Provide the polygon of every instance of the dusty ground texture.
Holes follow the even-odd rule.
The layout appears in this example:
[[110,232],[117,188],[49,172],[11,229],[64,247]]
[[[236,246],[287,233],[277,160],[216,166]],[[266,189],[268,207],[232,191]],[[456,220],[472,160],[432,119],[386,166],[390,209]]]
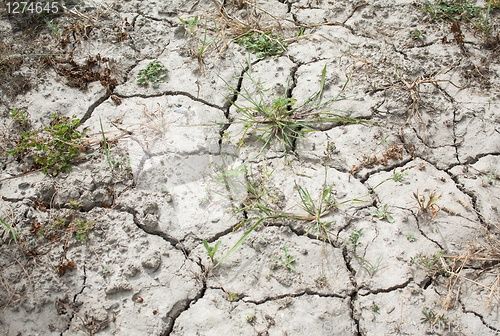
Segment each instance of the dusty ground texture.
[[[455,16],[424,10],[425,1],[388,0],[359,2],[315,0],[179,0],[157,1],[120,0],[104,2],[67,3],[65,13],[33,15],[8,13],[10,7],[2,3],[0,25],[2,147],[0,185],[3,236],[0,248],[0,324],[3,335],[491,335],[499,332],[500,200],[500,72],[498,30],[500,9],[478,0],[479,13]],[[67,140],[79,147],[68,172],[42,168],[29,149],[10,156],[6,153],[21,145],[21,133],[57,124],[52,115],[78,118],[84,137]],[[234,41],[250,30],[256,34],[272,31],[285,49],[281,55],[261,57]],[[138,85],[137,76],[155,59],[167,69],[158,85]],[[202,240],[219,248],[211,261]],[[28,119],[10,117],[13,110]]]

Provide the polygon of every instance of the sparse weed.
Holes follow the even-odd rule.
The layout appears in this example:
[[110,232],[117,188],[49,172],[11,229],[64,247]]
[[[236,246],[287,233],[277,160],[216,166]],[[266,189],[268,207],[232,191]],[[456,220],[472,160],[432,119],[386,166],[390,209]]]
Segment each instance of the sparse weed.
[[322,275],[315,279],[316,286],[320,288],[323,288],[329,286],[329,282],[328,279],[325,274],[322,274]]
[[227,292],[228,297],[227,300],[231,302],[234,302],[239,300],[238,296],[234,293],[230,293],[232,292],[228,293]]
[[217,259],[215,259],[215,254],[218,248],[220,247],[221,243],[220,241],[217,241],[214,247],[209,246],[208,242],[205,240],[203,240],[203,244],[206,250],[209,257],[212,262],[213,263],[217,262]]
[[425,215],[430,214],[431,216],[429,220],[434,218],[441,209],[436,203],[442,196],[442,194],[438,196],[436,190],[429,192],[427,198],[423,195],[419,195],[418,191],[417,189],[417,193],[413,193],[413,198],[417,201],[418,205],[418,209],[417,216],[421,214]]
[[422,309],[422,312],[424,316],[421,318],[421,323],[429,323],[430,325],[434,325],[438,323],[442,323],[447,322],[447,318],[446,318],[442,315],[438,314],[433,310],[428,308],[424,306]]
[[405,176],[409,175],[408,174],[408,172],[398,172],[394,171],[392,178],[394,181],[399,182],[403,182],[405,180]]
[[[295,184],[296,189],[302,202],[299,206],[309,214],[306,216],[282,211],[269,205],[267,199],[270,195],[271,189],[266,187],[266,182],[272,173],[267,173],[264,181],[254,180],[250,179],[246,183],[240,182],[227,184],[230,189],[234,190],[232,185],[237,185],[246,186],[248,193],[248,197],[243,202],[243,206],[234,210],[235,213],[245,211],[248,217],[240,222],[235,228],[235,230],[250,222],[255,222],[244,234],[238,241],[218,262],[215,266],[216,267],[241,245],[252,232],[263,222],[267,220],[273,220],[283,218],[298,220],[311,222],[311,223],[305,234],[309,233],[311,229],[315,228],[317,236],[329,241],[329,235],[332,235],[340,239],[345,240],[329,231],[326,227],[333,222],[323,222],[322,218],[339,206],[357,202],[363,202],[362,198],[369,195],[372,191],[360,197],[354,198],[341,202],[337,202],[334,197],[332,191],[333,185],[326,187],[327,170],[325,166],[325,180],[318,201],[314,201],[307,189]],[[252,212],[257,212],[258,216],[254,217],[248,216]],[[372,189],[374,189],[388,180],[387,178]],[[223,175],[222,180],[228,180],[227,175]],[[358,231],[358,234],[362,232]]]
[[44,19],[44,20],[47,25],[52,31],[55,35],[59,37],[61,33],[60,34],[59,27],[59,22],[56,26],[56,24],[54,24],[54,19],[50,20],[47,18]]
[[352,233],[351,234],[348,241],[348,245],[350,245],[355,249],[362,244],[359,240],[363,235],[364,237],[363,229],[359,229],[359,230]]
[[85,129],[82,133],[76,129],[81,121],[73,116],[72,118],[62,117],[55,114],[51,117],[52,119],[51,126],[45,128],[41,131],[27,131],[22,134],[15,149],[6,152],[12,156],[35,157],[35,166],[41,168],[43,173],[53,176],[55,176],[61,171],[67,171],[71,170],[71,164],[80,156],[80,152],[84,152],[85,148],[79,140],[83,138],[85,134]]
[[416,239],[414,235],[414,234],[411,233],[407,233],[406,236],[407,240],[411,243],[416,241]]
[[251,324],[255,321],[256,317],[256,316],[255,312],[254,314],[247,316],[246,317],[247,322]]
[[74,232],[76,239],[82,242],[87,238],[89,233],[92,228],[94,222],[90,221],[86,221],[80,218],[75,218],[72,223],[71,227]]
[[370,276],[370,278],[372,278],[381,266],[381,256],[378,257],[375,263],[372,263],[361,257],[355,255],[356,258],[362,262],[361,266]]
[[61,228],[65,226],[66,222],[66,218],[61,217],[57,217],[52,224],[52,227],[57,228]]
[[439,276],[443,276],[447,277],[451,274],[445,269],[448,265],[443,257],[444,251],[440,251],[430,256],[426,256],[419,254],[413,259],[413,263],[418,263],[422,265],[433,279],[437,279]]
[[27,113],[22,111],[18,111],[18,109],[16,109],[10,112],[10,116],[13,120],[13,121],[18,123],[21,124],[27,124],[28,122],[28,117]]
[[287,45],[282,42],[283,38],[271,33],[259,34],[252,32],[239,39],[234,42],[241,44],[247,49],[256,54],[257,58],[264,58],[267,56],[279,56],[284,52]]
[[81,210],[82,206],[78,201],[70,201],[69,204],[73,209],[77,210]]
[[159,87],[159,83],[163,83],[167,75],[167,70],[158,60],[154,60],[148,64],[146,68],[142,69],[138,72],[137,79],[138,77],[137,83],[141,85],[146,85],[151,82],[151,87],[155,89]]
[[[208,32],[209,32],[208,21],[209,20],[205,19],[204,30],[202,34],[198,32],[198,28],[200,24],[201,20],[198,15],[193,18],[185,20],[179,17],[178,19],[182,22],[186,30],[186,34],[189,34],[189,41],[191,44],[191,52],[199,59],[200,68],[204,69],[203,64],[203,56],[208,49],[218,38],[216,37],[209,39]],[[217,26],[214,20],[214,28],[217,32]]]
[[281,263],[282,266],[284,266],[289,269],[295,271],[296,269],[294,262],[296,261],[296,257],[291,255],[289,255],[289,251],[287,245],[285,244],[283,248],[283,249],[285,253],[285,257],[284,259],[277,257],[273,257],[273,259]]
[[332,192],[333,184],[327,187],[326,182],[326,169],[325,172],[325,179],[322,190],[318,199],[315,203],[308,190],[300,186],[296,182],[295,187],[301,200],[300,207],[310,215],[300,219],[311,221],[311,224],[306,232],[307,235],[314,228],[318,237],[322,237],[325,241],[328,237],[328,233],[326,229],[332,222],[323,222],[321,218],[325,216],[335,209],[338,205]]
[[372,308],[373,312],[379,314],[380,312],[380,307],[376,306],[378,305],[373,305]]
[[393,217],[387,213],[388,207],[388,206],[386,203],[384,206],[380,208],[376,211],[371,213],[371,215],[377,217],[381,220],[386,219],[389,223],[393,223],[395,221]]
[[494,183],[494,181],[499,182],[500,182],[500,175],[496,174],[490,162],[490,168],[488,173],[482,172],[481,171],[482,175],[486,175],[486,179],[485,181],[482,177],[481,179],[483,188]]
[[492,28],[491,21],[490,23],[489,16],[492,5],[491,7],[491,0],[490,0],[486,9],[486,12],[480,11],[480,21],[475,23],[476,27],[480,28],[483,32],[484,33],[487,40],[490,38],[490,31]]
[[408,35],[408,36],[414,40],[418,40],[423,41],[427,37],[425,31],[421,31],[417,28],[415,28],[415,29],[409,32]]
[[183,24],[184,25],[186,29],[186,33],[187,33],[194,37],[198,25],[200,21],[199,17],[197,14],[194,18],[188,19],[185,20],[179,17],[178,18]]

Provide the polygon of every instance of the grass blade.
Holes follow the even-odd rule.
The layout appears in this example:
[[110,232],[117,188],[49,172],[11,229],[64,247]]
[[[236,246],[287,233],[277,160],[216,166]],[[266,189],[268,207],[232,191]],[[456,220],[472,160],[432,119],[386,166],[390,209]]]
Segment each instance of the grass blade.
[[4,219],[0,217],[0,221],[5,225],[3,226],[6,226],[12,234],[14,239],[15,243],[18,243],[17,237],[18,239],[18,237],[14,230],[8,223],[3,220]]
[[273,217],[262,217],[253,225],[227,253],[224,257],[219,260],[219,262],[213,267],[215,268],[223,261],[233,252],[238,248],[253,230],[265,219],[271,218]]

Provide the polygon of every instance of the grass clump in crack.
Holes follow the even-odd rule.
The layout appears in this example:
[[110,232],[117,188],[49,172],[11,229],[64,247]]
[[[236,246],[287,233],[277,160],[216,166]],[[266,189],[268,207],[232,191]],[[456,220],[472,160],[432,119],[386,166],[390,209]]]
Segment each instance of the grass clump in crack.
[[70,118],[66,117],[61,117],[54,113],[49,127],[45,127],[42,131],[29,131],[23,132],[17,142],[17,146],[14,150],[7,151],[7,154],[22,158],[26,158],[30,157],[34,158],[34,164],[35,168],[41,168],[42,172],[49,175],[55,176],[61,171],[65,172],[71,170],[71,165],[76,159],[80,157],[80,153],[85,151],[84,141],[82,141],[85,136],[85,131],[79,131],[77,129],[81,121],[74,116]]
[[325,86],[326,72],[326,64],[323,68],[319,90],[313,94],[304,102],[297,104],[297,100],[286,95],[271,99],[266,94],[269,90],[262,87],[262,83],[253,76],[250,61],[248,69],[244,71],[244,75],[256,89],[256,92],[252,92],[245,88],[239,91],[227,85],[233,92],[245,100],[241,104],[228,99],[235,108],[240,116],[235,121],[243,124],[244,131],[239,143],[240,149],[244,144],[244,140],[249,132],[256,136],[264,144],[257,155],[258,157],[274,138],[285,148],[285,154],[293,147],[297,138],[305,135],[305,133],[313,131],[312,125],[327,122],[337,122],[354,123],[367,121],[347,117],[332,112],[328,109],[335,101],[344,99],[340,97],[349,82],[349,77],[336,97],[322,103],[323,90]]
[[155,89],[159,87],[159,83],[164,82],[166,75],[167,77],[166,69],[158,60],[154,60],[148,64],[146,68],[142,69],[138,72],[137,79],[138,77],[137,83],[141,85],[146,85],[151,82],[151,87]]

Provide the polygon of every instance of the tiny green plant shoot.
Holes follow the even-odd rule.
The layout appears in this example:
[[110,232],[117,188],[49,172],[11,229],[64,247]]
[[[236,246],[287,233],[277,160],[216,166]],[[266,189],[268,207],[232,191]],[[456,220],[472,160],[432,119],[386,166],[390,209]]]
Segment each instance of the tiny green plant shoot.
[[163,83],[167,75],[167,70],[158,60],[154,60],[148,64],[146,68],[142,69],[138,72],[137,79],[138,77],[137,83],[141,85],[146,85],[151,82],[151,87],[155,89],[159,87],[159,83]]
[[381,266],[381,260],[382,256],[379,256],[376,261],[372,263],[365,259],[361,257],[355,255],[356,258],[362,262],[361,267],[369,274],[370,278],[372,278]]
[[441,322],[441,323],[446,322],[447,322],[447,318],[446,318],[442,315],[436,313],[435,311],[424,306],[422,309],[422,314],[424,315],[421,319],[421,323],[429,323],[430,325],[434,325]]
[[415,28],[415,29],[409,32],[408,36],[414,40],[418,40],[422,41],[425,40],[426,36],[426,33],[422,31],[421,31],[417,28]]
[[246,316],[246,318],[247,322],[253,324],[251,323],[255,322],[256,316],[255,312],[254,314]]
[[285,257],[284,259],[277,257],[273,257],[273,259],[281,263],[281,265],[291,270],[295,271],[296,269],[294,262],[296,261],[296,257],[289,254],[289,251],[287,246],[286,243],[283,247],[283,249],[285,253]]
[[47,18],[44,19],[44,20],[47,25],[52,31],[56,36],[60,36],[59,23],[58,24],[54,24],[54,19],[50,20]]
[[229,292],[228,294],[227,292],[228,297],[228,301],[233,302],[238,301],[239,299],[238,295],[234,294],[236,293]]
[[195,35],[196,29],[200,21],[199,17],[197,14],[194,18],[188,19],[185,20],[179,17],[178,18],[185,27],[186,29],[186,33],[187,33],[194,37]]
[[355,249],[362,244],[359,240],[364,234],[362,231],[364,230],[362,228],[352,233],[351,234],[347,243],[347,244],[352,246]]
[[406,236],[407,240],[411,243],[416,241],[416,239],[414,235],[414,234],[411,233],[407,233]]
[[220,246],[221,245],[221,241],[217,241],[214,247],[209,246],[208,242],[205,240],[203,240],[203,244],[206,250],[209,257],[212,262],[213,263],[217,262],[217,259],[215,259],[215,254],[217,250]]
[[371,213],[372,216],[376,217],[381,220],[385,219],[386,220],[390,223],[392,223],[395,221],[393,217],[387,212],[388,210],[388,206],[386,203],[384,206],[378,209],[378,210]]
[[4,219],[0,217],[0,221],[10,232],[11,233],[15,243],[17,244],[18,242],[18,236],[12,227],[12,226],[7,223]]

